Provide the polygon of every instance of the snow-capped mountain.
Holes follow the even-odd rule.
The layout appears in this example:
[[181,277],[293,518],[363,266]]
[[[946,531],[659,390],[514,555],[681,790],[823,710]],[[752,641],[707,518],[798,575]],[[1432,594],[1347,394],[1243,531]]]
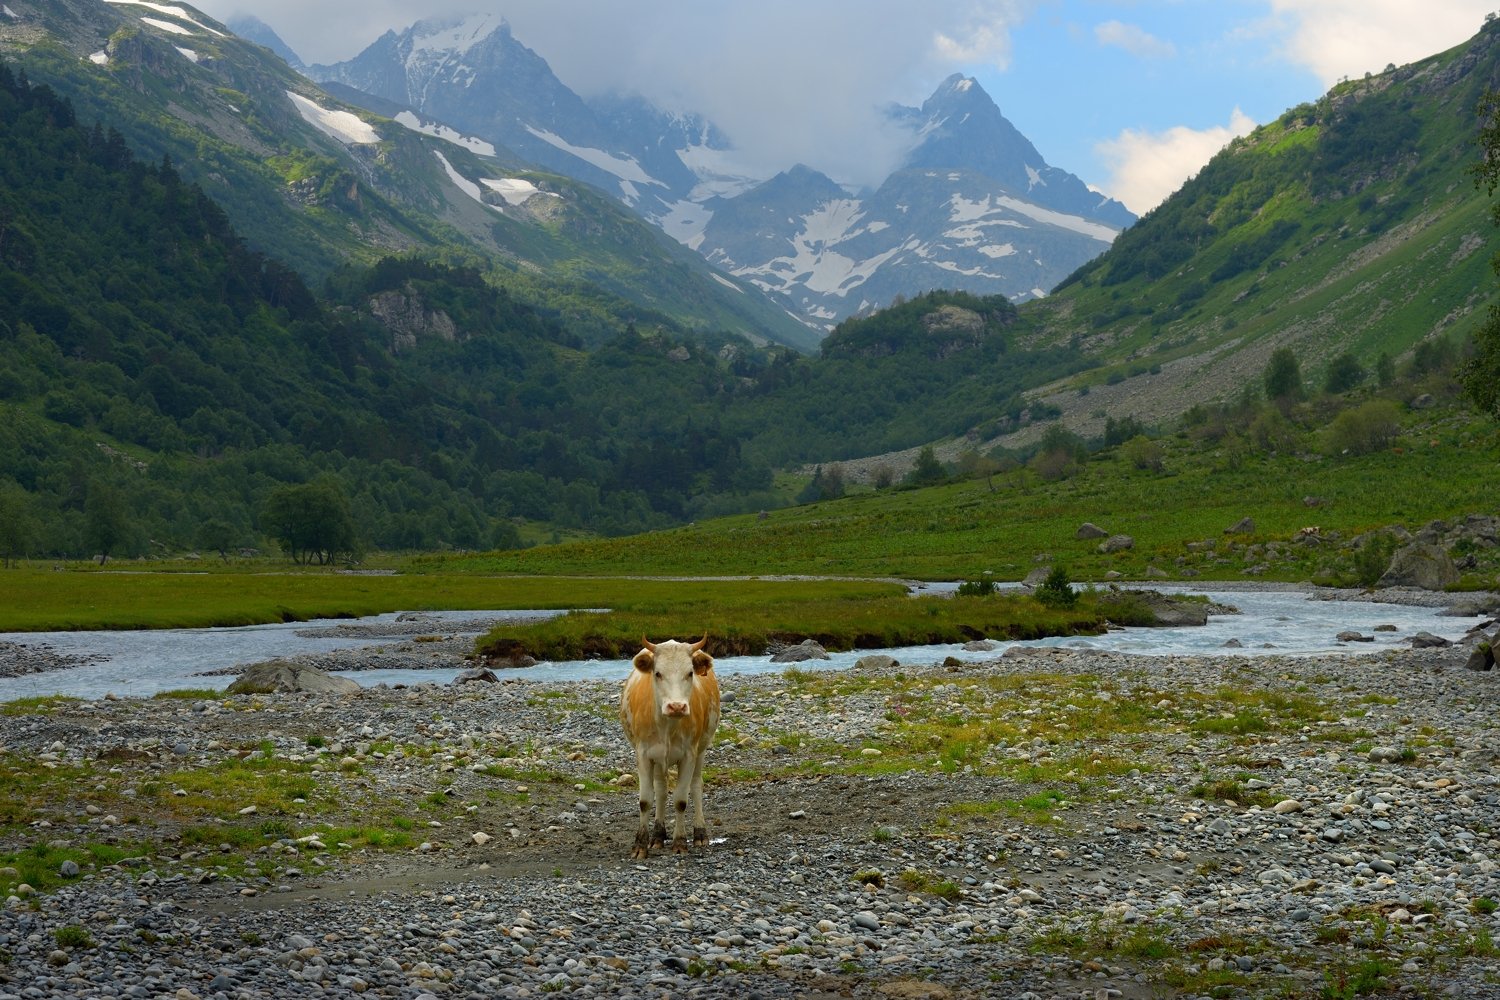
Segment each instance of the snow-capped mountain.
[[695,247],[718,267],[792,300],[796,313],[815,325],[830,327],[846,317],[888,304],[893,298],[945,287],[1006,296],[1016,301],[1042,296],[1080,265],[1106,250],[1119,230],[1135,220],[1123,205],[1089,190],[1077,177],[1049,165],[972,78],[952,76],[920,108],[895,108],[890,115],[911,130],[915,142],[903,165],[872,193],[853,196],[827,177],[800,166],[740,196],[720,202]]
[[1032,143],[1007,120],[992,99],[975,80],[956,74],[948,78],[920,108],[893,108],[891,115],[911,128],[919,140],[903,164],[908,168],[957,168],[983,175],[1005,187],[1009,193],[1043,207],[1103,223],[1117,230],[1127,228],[1136,218],[1122,203],[1093,192],[1078,177],[1048,164]]
[[315,80],[342,84],[412,109],[421,115],[499,145],[536,164],[594,184],[653,220],[664,217],[699,184],[699,178],[676,153],[679,148],[721,148],[727,144],[711,125],[700,120],[666,114],[637,99],[608,98],[591,107],[557,78],[545,60],[516,39],[504,19],[490,13],[465,17],[423,19],[402,32],[388,31],[354,59],[331,66],[311,66],[308,72]]
[[546,60],[516,39],[505,21],[494,14],[420,21],[402,32],[389,31],[353,60],[307,69],[314,79],[353,88],[605,190],[722,269],[780,296],[794,314],[813,327],[829,329],[841,319],[934,288],[955,288],[1021,300],[1039,296],[1108,246],[1117,232],[1135,220],[1125,207],[1088,189],[1078,177],[1049,165],[971,77],[951,76],[921,108],[893,107],[890,119],[911,134],[911,149],[900,168],[873,192],[853,193],[817,172],[798,166],[767,180],[738,170],[732,140],[700,116],[664,112],[639,98],[614,96],[584,101],[553,74]]

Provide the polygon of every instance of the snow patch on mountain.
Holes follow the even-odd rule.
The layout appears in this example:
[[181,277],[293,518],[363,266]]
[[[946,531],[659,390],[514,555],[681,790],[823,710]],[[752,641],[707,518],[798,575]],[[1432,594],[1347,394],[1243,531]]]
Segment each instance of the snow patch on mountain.
[[[483,200],[481,189],[478,184],[466,178],[458,172],[441,152],[433,150],[433,155],[438,159],[451,182],[465,194],[480,204],[486,204]],[[487,205],[485,206],[493,209],[495,206]]]
[[424,121],[410,111],[400,111],[393,120],[414,131],[441,139],[469,150],[483,156],[493,157],[497,155],[494,145],[481,139],[464,135],[440,123]]
[[736,164],[733,151],[715,148],[700,143],[676,150],[677,157],[698,180],[688,199],[697,202],[706,201],[714,197],[730,198],[739,195],[765,180],[751,176]]
[[20,20],[20,16],[17,14],[6,5],[0,5],[0,11],[3,11],[4,15],[16,20]]
[[705,229],[714,216],[712,210],[695,200],[683,199],[668,204],[665,211],[652,217],[652,221],[667,235],[693,250],[698,250],[702,243]]
[[[1040,222],[1082,234],[1107,244],[1111,243],[1117,234],[1112,228],[1083,218],[1042,208],[1032,203],[1004,195],[992,195],[977,201],[956,193],[949,200],[951,220],[955,222],[984,222],[988,224],[1006,224],[1007,220],[991,218],[995,213],[1004,210]],[[1019,225],[1013,219],[1008,224]],[[957,235],[956,230],[948,235]]]
[[[220,37],[226,37],[224,33],[210,27],[197,20],[192,13],[183,7],[156,3],[145,0],[106,0],[107,3],[118,5],[131,5],[144,7],[186,22],[201,30]],[[191,34],[177,26],[168,26],[157,20],[142,16],[142,21],[172,32]]]
[[191,62],[198,63],[200,58],[198,53],[194,50],[176,45],[176,50],[187,59]]
[[480,183],[494,191],[510,205],[519,206],[534,196],[541,195],[561,199],[561,194],[543,191],[531,182],[520,178],[481,178]]
[[108,64],[109,60],[108,53],[104,50],[99,50],[90,54],[88,58],[91,63],[102,66]]
[[139,19],[144,23],[169,33],[187,36],[194,35],[191,30],[178,24],[161,20],[157,18],[143,16]]
[[1073,215],[1049,210],[1028,202],[1000,194],[993,199],[999,204],[1029,218],[1091,237],[1108,245],[1112,243],[1118,234],[1118,231],[1106,225],[1098,223]]
[[527,124],[527,131],[551,145],[589,164],[612,174],[624,182],[639,184],[648,184],[664,187],[668,186],[648,175],[634,157],[621,157],[596,148],[576,146],[554,133]]
[[485,13],[454,19],[430,19],[418,22],[413,28],[413,51],[436,51],[463,54],[505,24],[504,19],[494,14]]
[[372,126],[351,112],[324,108],[306,97],[289,90],[285,92],[296,108],[304,121],[333,138],[348,145],[379,143],[382,139]]

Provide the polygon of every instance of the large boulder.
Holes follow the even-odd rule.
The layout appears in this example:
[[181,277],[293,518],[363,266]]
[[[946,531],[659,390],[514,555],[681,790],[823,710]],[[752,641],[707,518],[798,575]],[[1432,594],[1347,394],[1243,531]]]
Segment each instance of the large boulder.
[[1091,522],[1086,522],[1077,529],[1075,537],[1080,540],[1088,540],[1108,537],[1108,532]]
[[1110,536],[1097,547],[1097,551],[1102,554],[1107,554],[1132,549],[1134,545],[1134,540],[1132,536],[1120,534]]
[[1378,582],[1379,587],[1407,586],[1433,591],[1440,591],[1460,581],[1460,574],[1452,559],[1441,546],[1428,543],[1414,542],[1396,550],[1387,569]]
[[1253,534],[1256,529],[1256,523],[1252,517],[1247,516],[1224,530],[1224,534]]
[[861,657],[855,664],[856,669],[872,669],[877,670],[895,668],[900,663],[894,658],[884,654],[871,654]]
[[292,661],[278,659],[250,665],[226,690],[232,694],[290,693],[294,692],[343,694],[358,691],[360,686],[349,678],[334,676],[314,667]]
[[830,659],[827,651],[815,640],[809,638],[796,645],[785,647],[774,653],[771,658],[772,663],[794,663],[817,659]]
[[1497,631],[1487,639],[1481,639],[1465,664],[1466,669],[1480,671],[1492,670],[1496,663],[1496,648],[1500,643],[1500,630]]
[[1035,588],[1046,581],[1051,572],[1051,566],[1039,566],[1030,571],[1025,578],[1021,581],[1022,585],[1028,588]]

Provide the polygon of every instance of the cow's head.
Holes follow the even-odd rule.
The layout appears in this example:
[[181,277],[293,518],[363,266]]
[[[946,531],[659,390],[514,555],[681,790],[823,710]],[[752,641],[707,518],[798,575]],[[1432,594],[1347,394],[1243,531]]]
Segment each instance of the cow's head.
[[707,639],[706,634],[703,639],[691,644],[670,640],[655,644],[643,638],[643,648],[633,659],[633,668],[653,676],[657,711],[661,716],[683,718],[689,714],[692,688],[697,679],[707,674],[713,668],[713,659],[703,649]]

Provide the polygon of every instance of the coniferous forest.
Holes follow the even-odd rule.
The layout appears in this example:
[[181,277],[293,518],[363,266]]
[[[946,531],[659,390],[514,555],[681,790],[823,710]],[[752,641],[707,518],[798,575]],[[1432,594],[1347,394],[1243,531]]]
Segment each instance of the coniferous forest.
[[[223,551],[260,546],[272,536],[267,505],[279,490],[319,481],[345,502],[357,535],[350,548],[415,549],[507,547],[522,543],[517,523],[616,535],[785,502],[772,488],[772,466],[907,447],[1021,410],[1018,392],[1025,378],[1069,369],[1068,352],[1016,350],[1008,333],[1016,312],[1006,300],[940,292],[835,330],[819,358],[757,348],[740,339],[629,330],[600,345],[588,345],[556,314],[517,300],[470,269],[406,257],[340,270],[315,291],[292,269],[247,247],[212,200],[181,178],[170,161],[141,162],[111,127],[79,121],[67,101],[0,66],[0,448],[0,502],[7,514],[6,553],[53,556],[138,555],[196,547]],[[913,323],[935,307],[953,323]]]

